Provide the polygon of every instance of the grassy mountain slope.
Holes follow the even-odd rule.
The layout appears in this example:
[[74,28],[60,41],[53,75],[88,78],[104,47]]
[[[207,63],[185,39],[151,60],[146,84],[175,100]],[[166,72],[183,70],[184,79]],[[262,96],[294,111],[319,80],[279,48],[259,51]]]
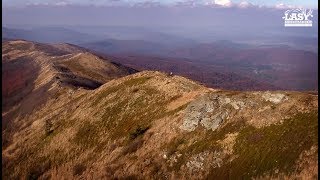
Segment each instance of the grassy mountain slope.
[[[279,91],[269,92],[245,92],[220,90],[207,88],[183,77],[168,75],[160,72],[144,71],[108,81],[98,88],[75,88],[67,84],[61,84],[58,89],[55,83],[48,84],[45,94],[49,94],[41,106],[30,109],[24,115],[22,110],[16,110],[9,120],[11,124],[2,130],[3,145],[2,150],[3,179],[15,179],[19,177],[31,179],[62,179],[218,179],[277,178],[317,178],[318,126],[318,95],[296,92]],[[62,60],[52,60],[60,65],[68,67],[77,76],[94,78],[97,82],[99,78],[76,68],[72,69],[75,64],[89,63],[85,66],[93,70],[100,61],[93,61],[90,54],[82,58],[82,54],[67,60],[67,64]],[[38,80],[42,73],[34,78]]]
[[[32,112],[42,108],[42,107],[48,100],[56,98],[58,94],[68,92],[68,90],[81,88],[86,89],[93,89],[115,78],[121,77],[136,72],[135,70],[111,62],[107,60],[102,59],[75,46],[67,44],[63,44],[51,45],[25,41],[21,40],[2,42],[2,95],[3,99],[2,104],[2,123],[3,127],[6,131],[2,137],[10,137],[21,123],[25,125],[24,122],[19,122],[18,125],[13,122],[16,117],[22,117],[26,116]],[[4,138],[3,146],[11,140]]]
[[[29,91],[33,90],[33,91],[49,83],[64,83],[74,87],[95,88],[112,79],[130,74],[137,71],[105,60],[99,57],[85,51],[85,50],[69,44],[62,44],[50,45],[20,40],[18,41],[10,41],[2,43],[2,59],[3,88],[2,93],[3,97],[8,97],[9,101],[14,102],[9,98],[21,95],[25,96]],[[22,99],[20,97],[16,99]]]

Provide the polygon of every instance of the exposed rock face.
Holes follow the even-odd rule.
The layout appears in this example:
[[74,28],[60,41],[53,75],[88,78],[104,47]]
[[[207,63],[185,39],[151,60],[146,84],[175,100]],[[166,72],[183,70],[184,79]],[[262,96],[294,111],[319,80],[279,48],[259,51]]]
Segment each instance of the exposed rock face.
[[194,131],[196,127],[200,124],[208,130],[211,129],[212,131],[216,130],[223,121],[228,118],[229,113],[234,110],[238,111],[245,107],[245,103],[241,101],[234,100],[224,96],[220,96],[215,94],[207,94],[190,103],[186,110],[183,123],[180,127],[180,129],[188,131]]
[[288,99],[285,94],[278,93],[274,93],[266,92],[264,94],[263,92],[262,98],[263,98],[267,101],[269,101],[273,103],[277,104],[283,101]]
[[213,120],[212,114],[215,109],[214,104],[214,100],[213,102],[209,95],[205,95],[194,101],[190,103],[191,104],[187,107],[184,119],[184,123],[183,124],[180,128],[187,131],[193,131],[198,125],[200,121],[206,128],[210,128],[209,124],[213,125],[213,123],[218,124],[223,120],[219,117],[215,117],[217,119]]

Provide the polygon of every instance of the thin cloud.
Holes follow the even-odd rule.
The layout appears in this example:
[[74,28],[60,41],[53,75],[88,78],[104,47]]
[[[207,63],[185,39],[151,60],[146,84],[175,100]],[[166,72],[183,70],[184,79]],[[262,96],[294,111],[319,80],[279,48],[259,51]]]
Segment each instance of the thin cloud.
[[[232,8],[236,7],[241,8],[260,7],[264,7],[280,9],[284,9],[300,7],[306,7],[307,3],[305,4],[292,5],[291,3],[268,3],[268,5],[260,4],[263,2],[258,2],[254,3],[250,0],[237,1],[233,0],[24,0],[26,1],[20,0],[4,0],[2,4],[6,7],[23,6],[59,6],[76,5],[87,6],[85,5],[102,6],[115,6],[152,7],[158,6],[193,7],[200,6],[219,7]],[[317,7],[312,8],[317,10]]]

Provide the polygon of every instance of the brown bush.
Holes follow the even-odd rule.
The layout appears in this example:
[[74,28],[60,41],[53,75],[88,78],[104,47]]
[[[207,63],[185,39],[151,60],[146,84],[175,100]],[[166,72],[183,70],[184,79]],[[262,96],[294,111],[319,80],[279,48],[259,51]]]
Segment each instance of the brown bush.
[[82,164],[76,164],[73,168],[73,175],[75,176],[80,175],[86,170],[86,166]]
[[141,146],[142,148],[143,142],[144,142],[142,138],[138,138],[136,139],[130,143],[124,148],[122,153],[123,155],[130,154],[137,151]]

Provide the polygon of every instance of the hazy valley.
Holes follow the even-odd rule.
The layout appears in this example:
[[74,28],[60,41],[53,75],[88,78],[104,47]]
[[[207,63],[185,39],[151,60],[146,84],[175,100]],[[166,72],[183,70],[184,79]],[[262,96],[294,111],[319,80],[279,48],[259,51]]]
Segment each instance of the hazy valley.
[[[136,69],[145,70],[157,70],[184,76],[204,84],[209,87],[236,90],[287,90],[310,91],[318,90],[318,56],[317,52],[298,49],[293,46],[272,43],[264,45],[235,42],[228,40],[217,40],[211,43],[202,43],[194,40],[141,28],[115,27],[92,27],[79,27],[80,32],[71,28],[51,27],[34,28],[29,30],[13,29],[3,28],[4,34],[4,38],[23,39],[48,43],[64,43],[62,42],[74,43],[102,56],[111,57],[117,62]],[[297,36],[301,38],[297,43],[310,39],[306,45],[315,47],[318,39],[309,37]],[[295,38],[288,38],[292,41]]]

